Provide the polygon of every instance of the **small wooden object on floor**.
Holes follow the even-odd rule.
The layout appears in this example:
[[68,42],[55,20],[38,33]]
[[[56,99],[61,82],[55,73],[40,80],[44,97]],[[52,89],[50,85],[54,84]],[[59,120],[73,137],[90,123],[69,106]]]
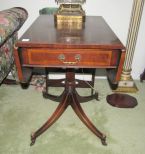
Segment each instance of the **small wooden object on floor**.
[[134,97],[127,94],[113,93],[115,94],[108,95],[106,99],[109,104],[115,107],[122,108],[132,108],[136,106],[138,104],[136,98],[134,98]]

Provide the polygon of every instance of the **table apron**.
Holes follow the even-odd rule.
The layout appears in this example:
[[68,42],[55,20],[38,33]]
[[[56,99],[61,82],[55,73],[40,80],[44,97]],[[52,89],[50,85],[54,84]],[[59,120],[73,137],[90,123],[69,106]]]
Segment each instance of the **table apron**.
[[44,48],[46,49],[40,48],[25,48],[20,51],[21,58],[23,67],[24,66],[28,66],[47,67],[64,67],[66,68],[70,67],[94,68],[110,68],[108,67],[115,68],[117,65],[118,67],[118,61],[120,57],[120,50],[111,50],[91,49],[50,49]]

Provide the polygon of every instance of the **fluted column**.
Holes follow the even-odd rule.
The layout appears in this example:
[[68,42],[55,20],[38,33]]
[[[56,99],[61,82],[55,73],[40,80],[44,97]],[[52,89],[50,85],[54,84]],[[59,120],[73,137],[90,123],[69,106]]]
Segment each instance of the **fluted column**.
[[124,64],[123,69],[121,76],[121,77],[117,91],[128,92],[136,92],[137,90],[137,88],[131,76],[132,67],[132,63],[135,49],[137,39],[140,23],[143,10],[143,8],[145,0],[134,0],[133,3],[132,11],[131,16],[129,28],[127,40],[126,47],[126,55]]

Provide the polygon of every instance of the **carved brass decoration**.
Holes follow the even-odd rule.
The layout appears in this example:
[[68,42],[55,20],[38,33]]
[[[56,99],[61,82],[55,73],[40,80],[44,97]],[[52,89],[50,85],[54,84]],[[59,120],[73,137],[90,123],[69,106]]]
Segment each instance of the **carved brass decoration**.
[[84,1],[86,0],[54,0],[59,4],[60,4],[59,8],[55,15],[54,14],[55,22],[55,26],[59,29],[61,29],[65,27],[65,29],[71,28],[76,29],[82,29],[84,27],[85,17],[85,11],[83,10],[81,5],[86,2]]

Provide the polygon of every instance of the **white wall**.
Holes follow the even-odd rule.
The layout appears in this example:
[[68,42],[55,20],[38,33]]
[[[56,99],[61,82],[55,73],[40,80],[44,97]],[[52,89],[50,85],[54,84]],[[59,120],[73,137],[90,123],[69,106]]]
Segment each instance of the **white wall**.
[[[86,4],[82,5],[85,10],[87,15],[96,15],[103,16],[113,30],[120,39],[125,46],[127,37],[128,29],[133,1],[134,0],[87,0]],[[39,14],[39,9],[50,6],[57,6],[55,2],[55,0],[27,0],[23,1],[15,0],[11,1],[7,0],[0,0],[0,10],[7,9],[11,7],[19,6],[22,7],[26,8],[29,14],[29,17],[19,32],[19,36],[21,36],[24,32],[32,23],[38,16]],[[138,37],[135,53],[133,61],[132,70],[132,77],[135,79],[139,79],[139,76],[142,72],[145,67],[145,43],[142,41],[145,40],[145,29],[144,31],[145,23],[145,11],[144,9],[141,24]]]

